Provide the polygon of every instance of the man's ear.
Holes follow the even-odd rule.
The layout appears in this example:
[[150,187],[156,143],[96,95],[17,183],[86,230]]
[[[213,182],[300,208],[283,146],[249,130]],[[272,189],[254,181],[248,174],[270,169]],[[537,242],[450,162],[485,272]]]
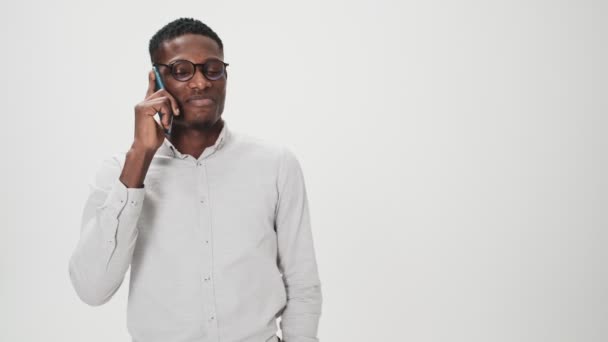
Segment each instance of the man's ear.
[[224,71],[226,79],[228,78],[228,70],[227,69]]

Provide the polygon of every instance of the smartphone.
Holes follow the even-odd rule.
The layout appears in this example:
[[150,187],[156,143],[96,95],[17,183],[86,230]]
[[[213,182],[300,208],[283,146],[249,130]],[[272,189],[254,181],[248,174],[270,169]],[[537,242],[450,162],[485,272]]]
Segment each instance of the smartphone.
[[[157,67],[153,65],[153,70],[155,74],[156,89],[154,90],[158,91],[160,89],[164,89],[165,87],[160,74]],[[170,115],[170,125],[168,129],[165,129],[163,125],[163,127],[165,135],[171,135],[172,125],[173,119],[173,115]],[[157,114],[161,123],[161,127],[162,125],[162,115],[164,115],[160,112],[157,112]]]

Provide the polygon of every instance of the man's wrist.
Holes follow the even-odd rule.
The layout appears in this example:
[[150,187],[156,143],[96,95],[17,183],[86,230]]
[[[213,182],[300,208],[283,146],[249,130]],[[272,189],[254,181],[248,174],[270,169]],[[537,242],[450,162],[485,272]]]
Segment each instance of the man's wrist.
[[156,151],[153,151],[139,147],[136,143],[133,143],[131,149],[127,152],[123,169],[120,176],[120,181],[128,188],[143,188],[144,184],[143,183],[149,167]]

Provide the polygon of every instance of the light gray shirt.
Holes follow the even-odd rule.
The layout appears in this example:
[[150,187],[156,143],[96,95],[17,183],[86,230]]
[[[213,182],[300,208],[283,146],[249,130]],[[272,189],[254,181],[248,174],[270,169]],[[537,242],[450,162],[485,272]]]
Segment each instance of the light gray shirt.
[[228,129],[226,123],[216,142],[197,159],[181,153],[166,139],[153,158],[142,189],[128,188],[119,180],[126,154],[119,154],[105,160],[91,184],[89,196],[84,207],[79,241],[69,261],[69,275],[79,298],[91,305],[100,305],[108,302],[120,286],[130,265],[127,326],[134,342],[253,342],[278,341],[276,318],[281,317],[280,326],[284,342],[316,342],[322,303],[321,287],[314,250],[304,178],[299,162],[290,150]]

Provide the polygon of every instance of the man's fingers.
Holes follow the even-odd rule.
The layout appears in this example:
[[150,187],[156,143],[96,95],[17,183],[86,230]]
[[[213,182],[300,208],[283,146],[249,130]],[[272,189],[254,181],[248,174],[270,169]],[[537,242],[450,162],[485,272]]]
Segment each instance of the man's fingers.
[[155,82],[155,75],[153,70],[150,70],[149,75],[148,73],[149,83],[148,89],[147,89],[145,98],[147,98],[152,94],[155,92],[156,83]]
[[162,89],[151,95],[151,96],[150,100],[155,99],[161,99],[166,102],[166,105],[172,110],[169,112],[173,114],[171,115],[179,115],[179,107],[176,100],[175,99],[171,94],[164,89]]
[[164,128],[168,129],[170,125],[171,116],[172,116],[171,114],[167,115],[164,114],[170,112],[163,112],[162,119],[162,123]]
[[163,97],[159,99],[162,99],[162,104],[161,111],[163,115],[162,115],[161,119],[164,127],[168,129],[174,110],[172,107],[173,105],[172,99],[170,95],[167,96],[163,96]]
[[166,95],[170,102],[172,108],[172,112],[174,115],[178,115],[180,114],[179,107],[176,100],[174,99],[172,95],[165,91]]
[[163,127],[168,128],[171,122],[172,118],[171,112],[172,114],[171,104],[170,100],[166,97],[162,97],[160,98],[156,98],[149,101],[149,106],[152,110],[145,111],[147,115],[152,116],[156,115],[156,113],[160,113],[161,119],[161,124]]
[[169,128],[170,123],[168,118],[171,116],[164,113],[168,110],[166,107],[161,107],[159,110],[155,109],[154,108],[155,112],[152,116],[156,115],[156,113],[160,113],[160,125],[164,127],[165,128]]
[[[175,115],[179,115],[180,111],[177,102],[170,93],[163,89],[155,95],[165,97],[170,101],[171,106],[171,113]],[[146,94],[146,100],[155,93],[157,92],[156,87],[156,80],[155,82],[156,75],[152,69],[149,73],[149,85]]]

